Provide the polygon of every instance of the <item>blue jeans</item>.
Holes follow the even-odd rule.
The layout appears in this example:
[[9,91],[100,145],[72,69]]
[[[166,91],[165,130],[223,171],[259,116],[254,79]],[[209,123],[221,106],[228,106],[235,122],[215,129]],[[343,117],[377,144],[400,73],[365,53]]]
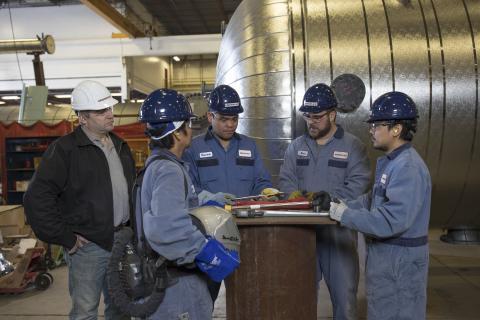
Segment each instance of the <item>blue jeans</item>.
[[107,267],[111,253],[101,248],[93,242],[89,242],[79,249],[74,254],[69,255],[67,249],[65,253],[66,260],[69,270],[69,290],[72,302],[72,307],[69,318],[72,320],[93,320],[97,319],[98,309],[101,293],[103,292],[104,296],[105,312],[105,320],[125,318],[114,305],[108,292],[106,277],[106,273]]

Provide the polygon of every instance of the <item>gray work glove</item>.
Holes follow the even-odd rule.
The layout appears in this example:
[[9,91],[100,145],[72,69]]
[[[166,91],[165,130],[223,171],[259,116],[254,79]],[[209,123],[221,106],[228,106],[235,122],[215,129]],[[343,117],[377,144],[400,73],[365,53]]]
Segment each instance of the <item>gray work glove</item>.
[[340,200],[336,200],[339,202],[333,201],[330,202],[330,207],[329,214],[331,219],[336,221],[341,222],[341,219],[345,210],[348,208],[346,204],[342,201]]
[[235,200],[236,196],[228,193],[219,192],[215,193],[212,193],[208,191],[204,190],[203,190],[198,194],[199,204],[203,205],[209,201],[214,201],[221,204],[232,204],[234,198]]

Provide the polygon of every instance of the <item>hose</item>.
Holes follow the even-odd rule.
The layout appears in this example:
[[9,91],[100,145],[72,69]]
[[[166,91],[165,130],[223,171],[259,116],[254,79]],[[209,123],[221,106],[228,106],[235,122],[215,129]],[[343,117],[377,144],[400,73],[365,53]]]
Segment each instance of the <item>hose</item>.
[[142,299],[138,300],[133,299],[127,294],[125,286],[121,276],[122,270],[121,266],[125,255],[125,246],[130,243],[133,238],[133,232],[131,228],[125,227],[117,232],[113,245],[111,257],[107,269],[107,281],[109,292],[115,304],[122,312],[130,315],[133,317],[139,317],[144,318],[154,313],[163,300],[165,295],[165,288],[156,284],[161,283],[163,282],[156,279],[155,286],[151,295]]

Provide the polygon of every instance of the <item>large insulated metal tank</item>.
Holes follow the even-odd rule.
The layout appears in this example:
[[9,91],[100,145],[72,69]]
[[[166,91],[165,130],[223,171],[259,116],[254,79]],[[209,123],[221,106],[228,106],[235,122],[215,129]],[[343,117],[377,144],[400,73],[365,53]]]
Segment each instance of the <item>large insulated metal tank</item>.
[[[337,76],[344,73],[357,74],[366,85],[366,98],[356,111],[339,115],[339,122],[349,131],[357,135],[370,146],[367,127],[364,123],[373,100],[387,91],[403,91],[412,96],[420,109],[419,129],[414,140],[414,144],[429,166],[433,182],[433,196],[431,225],[449,228],[480,227],[480,158],[479,93],[480,0],[338,0],[244,0],[233,15],[223,37],[217,67],[217,84],[229,84],[238,90],[246,110],[241,118],[238,130],[255,138],[272,173],[277,174],[286,148],[290,141],[304,132],[305,126],[298,112],[304,92],[311,85],[318,82],[330,83]],[[370,148],[369,153],[373,164],[379,153]]]

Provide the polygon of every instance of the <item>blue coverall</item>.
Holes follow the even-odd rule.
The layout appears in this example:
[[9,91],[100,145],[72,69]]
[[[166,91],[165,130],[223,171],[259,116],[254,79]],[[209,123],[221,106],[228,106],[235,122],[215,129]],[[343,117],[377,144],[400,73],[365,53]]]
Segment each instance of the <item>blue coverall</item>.
[[431,180],[428,168],[410,143],[406,143],[389,154],[378,159],[373,190],[353,201],[346,201],[347,207],[341,219],[341,225],[364,233],[367,237],[367,255],[366,280],[368,311],[368,319],[426,319],[426,294],[429,254],[427,237],[431,202]]
[[[284,162],[280,170],[280,190],[288,194],[296,190],[319,191],[327,191],[332,195],[344,199],[355,199],[367,190],[370,180],[370,170],[365,146],[358,138],[344,131],[341,127],[337,125],[337,130],[332,138],[323,146],[319,145],[307,134],[297,138],[289,146],[285,154]],[[356,319],[356,295],[358,286],[359,268],[356,233],[336,225],[317,226],[317,257],[319,269],[317,275],[319,280],[324,277],[330,293],[333,307],[333,315],[335,319]]]
[[229,193],[239,197],[254,195],[259,195],[264,188],[272,187],[270,174],[265,168],[256,144],[253,139],[241,134],[235,133],[230,141],[227,150],[224,149],[213,133],[211,126],[207,132],[194,138],[190,146],[183,155],[183,159],[189,163],[189,170],[190,176],[195,186],[197,194],[204,190],[214,193],[220,192]]
[[[145,173],[142,187],[141,200],[143,215],[143,225],[146,238],[152,249],[169,260],[179,265],[193,264],[195,258],[203,248],[206,242],[205,236],[193,225],[188,213],[189,209],[197,205],[198,201],[194,188],[183,162],[170,152],[164,149],[154,149],[151,156],[147,159],[147,163],[155,156],[161,154],[175,160],[157,160],[150,164]],[[177,283],[167,288],[165,298],[156,311],[149,319],[179,319],[200,320],[211,319],[213,306],[209,291],[207,287],[206,276],[198,272],[178,277]],[[186,176],[188,193],[185,197],[185,180]]]

